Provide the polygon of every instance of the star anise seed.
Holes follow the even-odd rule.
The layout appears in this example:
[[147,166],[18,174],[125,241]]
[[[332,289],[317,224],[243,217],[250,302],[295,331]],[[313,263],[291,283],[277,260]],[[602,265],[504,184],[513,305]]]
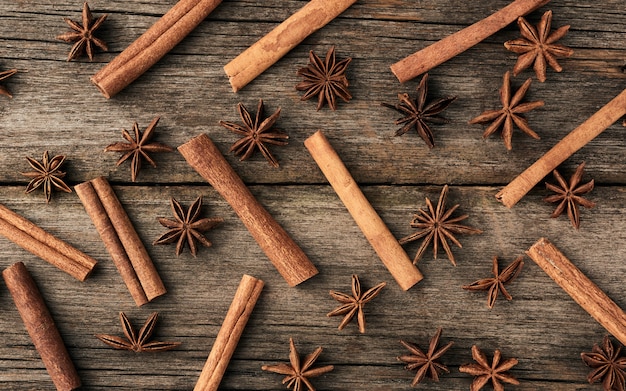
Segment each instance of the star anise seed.
[[458,370],[463,373],[467,373],[475,377],[470,387],[470,391],[480,391],[490,380],[495,391],[504,391],[504,387],[502,383],[506,383],[516,385],[520,384],[518,380],[506,372],[514,366],[518,364],[518,360],[514,358],[508,359],[501,362],[501,352],[497,348],[494,352],[493,361],[489,364],[487,357],[475,344],[472,348],[472,357],[478,363],[464,364]]
[[442,331],[440,326],[434,336],[430,339],[428,351],[425,353],[415,344],[407,342],[401,340],[400,343],[412,353],[410,354],[397,357],[397,359],[407,364],[404,368],[410,371],[418,370],[411,384],[414,387],[426,377],[430,378],[434,381],[439,381],[439,375],[443,373],[450,373],[449,369],[443,364],[437,361],[450,349],[454,342],[450,342],[437,350]]
[[[14,75],[18,72],[17,69],[11,69],[9,70],[0,72],[0,81],[2,81]],[[8,98],[12,98],[12,94],[10,92],[6,87],[2,86],[0,86],[0,95],[4,95],[10,97]]]
[[67,173],[59,170],[67,157],[64,155],[58,155],[50,159],[48,151],[45,151],[41,162],[27,156],[26,158],[29,164],[35,171],[23,173],[21,174],[31,179],[25,191],[26,194],[30,193],[42,186],[46,202],[50,202],[52,193],[54,189],[58,189],[67,193],[73,192],[63,180]]
[[579,185],[581,181],[585,165],[583,161],[577,168],[574,174],[570,179],[568,184],[557,170],[553,170],[553,176],[558,181],[558,185],[551,184],[547,182],[545,184],[548,189],[558,194],[545,197],[544,201],[553,203],[560,202],[555,210],[550,217],[555,218],[561,215],[567,206],[568,216],[573,226],[578,230],[580,226],[580,214],[579,205],[588,208],[593,208],[596,204],[584,198],[581,196],[593,190],[594,186],[594,181],[593,179],[585,184]]
[[94,51],[94,45],[104,51],[108,51],[107,44],[102,40],[94,36],[95,31],[100,28],[102,24],[108,16],[107,14],[101,16],[94,20],[87,2],[83,4],[82,17],[82,25],[78,22],[72,20],[68,18],[63,19],[73,31],[62,34],[55,38],[68,42],[75,42],[70,51],[67,62],[82,56],[85,51],[88,57],[92,62]]
[[127,350],[137,352],[158,352],[172,349],[180,345],[180,342],[166,342],[156,341],[148,342],[153,333],[158,317],[158,312],[152,313],[143,326],[137,334],[129,320],[123,312],[120,312],[120,320],[126,339],[116,336],[104,334],[99,334],[95,336],[104,343],[116,349]]
[[590,384],[597,382],[602,382],[603,389],[606,391],[624,391],[626,387],[626,357],[621,356],[622,345],[617,341],[615,348],[608,335],[603,338],[602,345],[594,344],[591,352],[585,352],[581,353],[581,357],[585,364],[593,369],[587,374],[587,379]]
[[338,327],[341,331],[357,314],[357,321],[360,333],[365,333],[366,322],[363,307],[375,297],[379,294],[382,289],[386,286],[386,282],[382,282],[362,293],[359,279],[357,275],[352,275],[352,295],[332,290],[330,292],[331,297],[343,304],[327,314],[328,317],[340,315],[345,315]]
[[499,292],[501,292],[507,300],[512,300],[512,296],[509,294],[504,285],[512,281],[521,271],[524,264],[523,260],[524,256],[520,256],[517,258],[501,272],[499,272],[498,259],[496,255],[493,258],[492,270],[493,278],[486,278],[478,280],[468,285],[462,286],[463,289],[474,291],[479,291],[488,290],[488,299],[487,306],[491,309],[495,304]]

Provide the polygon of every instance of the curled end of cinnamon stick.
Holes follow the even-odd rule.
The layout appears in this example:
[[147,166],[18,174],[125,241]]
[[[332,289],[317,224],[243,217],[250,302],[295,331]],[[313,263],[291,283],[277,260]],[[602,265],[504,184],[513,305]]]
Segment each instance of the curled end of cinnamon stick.
[[94,77],[90,77],[90,81],[96,86],[106,99],[110,99],[113,94],[111,94],[96,80],[95,75]]

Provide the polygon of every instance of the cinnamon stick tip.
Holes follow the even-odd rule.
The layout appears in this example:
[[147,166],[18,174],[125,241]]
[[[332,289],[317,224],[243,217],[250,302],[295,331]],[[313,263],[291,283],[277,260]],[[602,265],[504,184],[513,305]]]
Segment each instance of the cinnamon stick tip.
[[106,99],[110,99],[112,95],[102,87],[96,79],[94,75],[93,77],[90,77],[90,81],[96,86]]

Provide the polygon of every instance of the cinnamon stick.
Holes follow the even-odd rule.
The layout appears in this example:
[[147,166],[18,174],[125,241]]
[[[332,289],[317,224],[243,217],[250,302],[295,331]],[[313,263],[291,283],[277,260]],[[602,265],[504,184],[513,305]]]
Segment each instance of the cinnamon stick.
[[305,140],[304,144],[323,173],[383,263],[403,290],[407,290],[422,279],[422,275],[409,258],[401,246],[363,194],[336,152],[321,131],[318,131]]
[[97,261],[61,240],[52,235],[25,218],[0,204],[0,234],[21,247],[46,261],[81,281],[84,281],[89,275],[97,263]]
[[68,391],[76,389],[82,384],[59,332],[35,282],[23,263],[18,262],[5,269],[2,273],[4,280],[33,343],[41,358],[55,386],[58,391]]
[[107,99],[112,97],[134,81],[172,49],[198,25],[220,4],[222,0],[181,0],[176,4],[140,37],[90,79],[99,89]]
[[189,165],[211,184],[232,207],[274,266],[290,286],[294,286],[316,275],[318,271],[300,248],[289,235],[256,199],[207,135],[201,134],[177,148]]
[[248,275],[244,275],[241,281],[214,343],[210,353],[199,378],[194,388],[194,391],[217,391],[220,383],[245,327],[263,288],[265,282]]
[[106,247],[137,305],[140,306],[167,292],[156,269],[125,211],[105,177],[99,177],[75,186],[76,191]]
[[224,68],[234,92],[238,91],[262,73],[311,34],[324,26],[352,5],[357,0],[311,0],[302,8],[227,64]]
[[546,4],[551,0],[515,0],[507,6],[482,20],[471,25],[403,59],[391,66],[391,70],[401,83],[408,81],[421,74],[426,72],[472,47],[516,20],[521,16],[525,15]]
[[595,284],[590,280],[546,238],[541,238],[525,253],[535,262],[584,309],[610,333],[622,343],[626,345],[626,313],[614,302]]
[[496,198],[509,208],[513,207],[516,203],[547,175],[557,168],[560,164],[626,114],[626,88],[618,95],[578,127],[574,129],[539,159],[496,194]]

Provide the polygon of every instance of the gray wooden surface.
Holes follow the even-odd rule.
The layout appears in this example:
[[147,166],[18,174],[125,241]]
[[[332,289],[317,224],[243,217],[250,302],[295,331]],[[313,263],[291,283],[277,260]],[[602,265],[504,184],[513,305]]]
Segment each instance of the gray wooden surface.
[[[431,72],[431,97],[459,95],[445,114],[451,124],[433,127],[436,147],[430,151],[414,132],[395,139],[397,112],[380,106],[381,102],[394,103],[399,92],[414,93],[418,80],[399,85],[388,65],[506,6],[507,1],[362,0],[305,41],[238,94],[233,94],[221,67],[307,2],[300,0],[227,0],[174,50],[116,98],[107,101],[87,80],[166,12],[175,1],[90,1],[94,15],[109,14],[100,36],[109,43],[110,53],[98,53],[93,61],[65,62],[70,46],[53,38],[67,29],[62,17],[80,20],[81,1],[4,1],[0,13],[0,70],[17,68],[19,73],[4,83],[15,94],[13,99],[0,98],[0,202],[99,260],[93,275],[82,284],[0,237],[0,268],[22,260],[35,277],[82,378],[84,390],[190,390],[194,385],[244,272],[267,282],[220,387],[224,390],[282,390],[281,376],[260,371],[262,365],[288,361],[288,339],[293,336],[302,355],[324,346],[319,365],[335,364],[335,371],[312,380],[319,390],[409,390],[412,377],[395,358],[405,352],[398,339],[412,341],[424,348],[438,326],[444,329],[442,342],[456,342],[442,361],[452,370],[437,383],[426,381],[419,390],[468,390],[472,378],[457,371],[460,365],[471,362],[470,346],[477,344],[490,355],[499,347],[505,357],[517,357],[520,363],[510,371],[522,383],[507,390],[601,390],[586,383],[587,369],[579,357],[607,333],[528,258],[520,277],[509,286],[514,301],[499,300],[492,311],[486,307],[486,294],[463,291],[460,286],[490,275],[492,255],[507,264],[541,237],[547,236],[619,305],[626,309],[625,280],[626,145],[621,124],[615,124],[564,163],[563,170],[568,177],[582,160],[588,164],[584,180],[596,179],[596,188],[589,196],[597,208],[582,211],[580,232],[573,229],[566,217],[549,219],[553,206],[541,201],[548,192],[539,185],[511,211],[497,202],[493,194],[626,87],[626,3],[622,0],[556,0],[528,17],[535,24],[544,10],[554,10],[553,26],[572,25],[562,43],[576,50],[572,58],[560,60],[564,73],[549,71],[547,83],[533,82],[528,100],[545,99],[545,107],[530,114],[529,121],[542,140],[533,140],[516,132],[510,153],[497,135],[482,141],[482,128],[466,122],[484,110],[498,107],[498,92],[504,72],[513,66],[516,56],[504,49],[502,43],[519,35],[515,23]],[[444,256],[434,261],[430,249],[418,266],[426,278],[412,289],[404,293],[387,272],[303,146],[303,141],[317,129],[322,129],[396,237],[412,233],[409,222],[426,197],[436,201],[443,184],[451,184],[449,204],[461,203],[460,212],[470,214],[467,224],[484,230],[483,235],[460,237],[464,249],[453,249],[459,264],[455,269]],[[199,133],[208,133],[261,202],[287,230],[319,269],[321,274],[293,289],[286,285],[225,201],[187,165],[178,153],[155,155],[159,168],[145,167],[132,184],[127,163],[116,169],[117,154],[101,152],[136,120],[143,129],[157,114],[161,116],[155,139],[176,147]],[[169,293],[144,307],[136,307],[76,195],[56,194],[48,206],[39,192],[25,196],[27,156],[40,158],[44,150],[67,155],[68,182],[73,185],[103,174],[109,178],[148,249]],[[0,384],[1,390],[46,390],[54,388],[3,284],[0,290]],[[226,152],[237,137],[219,126],[218,120],[239,121],[235,107],[239,101],[253,109],[262,97],[269,111],[280,106],[283,112],[277,126],[290,135],[289,146],[273,149],[282,167],[273,170],[259,155],[244,163]],[[354,99],[333,112],[326,108],[316,113],[314,101],[300,102],[295,71],[306,64],[309,49],[321,55],[333,44],[339,57],[354,57],[347,76]],[[215,246],[201,249],[196,260],[186,251],[177,258],[172,247],[150,245],[164,231],[155,218],[170,215],[169,198],[173,196],[187,206],[199,195],[205,196],[204,216],[222,216],[226,221],[207,235]],[[177,350],[158,354],[137,354],[109,349],[92,336],[97,333],[120,334],[119,310],[139,326],[152,311],[160,311],[157,339],[183,342]],[[367,333],[361,336],[354,324],[338,332],[339,319],[324,316],[338,304],[327,294],[330,289],[348,292],[352,273],[358,273],[365,288],[386,280],[389,286],[366,307]],[[515,88],[535,73],[527,71],[513,79]],[[404,246],[412,258],[419,245],[414,243]]]

